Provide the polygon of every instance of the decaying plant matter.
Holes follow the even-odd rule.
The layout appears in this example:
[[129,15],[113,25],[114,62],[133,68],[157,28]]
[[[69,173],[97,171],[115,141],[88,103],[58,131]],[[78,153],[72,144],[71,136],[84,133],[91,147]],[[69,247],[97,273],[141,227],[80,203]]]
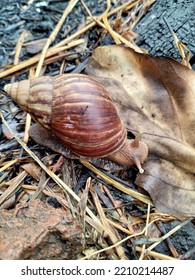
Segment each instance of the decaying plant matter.
[[[78,253],[74,258],[127,259],[133,258],[148,259],[178,259],[179,255],[168,238],[182,227],[191,222],[195,212],[194,205],[194,173],[195,169],[194,154],[194,96],[195,90],[194,73],[190,68],[188,59],[182,54],[182,64],[168,58],[157,58],[149,56],[146,50],[140,49],[135,43],[137,35],[132,29],[155,1],[105,1],[106,7],[102,14],[95,15],[87,6],[87,1],[70,0],[66,7],[62,16],[49,37],[37,42],[25,42],[29,30],[22,32],[15,50],[14,64],[6,67],[0,74],[2,80],[11,75],[13,80],[4,81],[5,84],[23,79],[24,72],[28,73],[25,78],[31,80],[47,75],[52,76],[62,74],[65,68],[69,72],[74,63],[74,72],[83,72],[99,81],[107,90],[128,133],[128,139],[139,135],[149,148],[149,156],[142,168],[146,171],[140,175],[134,167],[113,175],[101,171],[83,159],[79,161],[66,159],[62,156],[35,144],[29,137],[28,132],[32,122],[29,114],[23,122],[24,112],[12,104],[12,113],[6,114],[7,107],[2,107],[1,118],[3,125],[3,144],[12,145],[12,150],[2,145],[0,170],[1,174],[0,183],[1,189],[0,206],[6,209],[32,206],[26,225],[32,223],[31,218],[35,223],[33,230],[40,227],[39,220],[34,219],[38,201],[42,205],[50,203],[61,212],[69,208],[68,213],[74,218],[82,236]],[[72,13],[80,11],[81,7],[88,15],[79,27],[63,39],[59,39],[58,35],[63,24]],[[21,62],[21,49],[36,46],[43,51]],[[166,234],[162,229],[162,224],[162,223],[190,217]],[[171,256],[155,251],[155,247],[166,238]],[[9,255],[9,258],[28,257],[19,247],[18,255]],[[66,229],[61,228],[57,229],[65,240]],[[110,39],[109,44],[102,43],[106,36]],[[99,35],[94,39],[92,35],[94,31]],[[136,250],[127,252],[128,246]],[[72,61],[71,68],[64,67]],[[20,122],[18,132],[15,124]],[[49,219],[46,227],[51,228]],[[18,142],[23,149],[19,150]],[[57,71],[55,62],[59,64]],[[6,98],[4,106],[8,106]],[[14,222],[12,231],[14,235]],[[122,243],[126,245],[125,251]]]

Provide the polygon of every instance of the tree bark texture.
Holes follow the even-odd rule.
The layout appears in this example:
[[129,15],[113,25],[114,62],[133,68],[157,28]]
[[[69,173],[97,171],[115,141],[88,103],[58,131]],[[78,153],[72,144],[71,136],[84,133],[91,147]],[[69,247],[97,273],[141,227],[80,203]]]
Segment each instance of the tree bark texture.
[[152,6],[147,13],[141,20],[135,28],[135,32],[139,34],[138,45],[148,50],[151,55],[160,56],[166,56],[171,57],[179,61],[182,59],[174,42],[174,39],[163,18],[165,18],[170,25],[174,32],[177,36],[179,40],[185,44],[191,52],[191,60],[195,55],[195,0],[157,0]]

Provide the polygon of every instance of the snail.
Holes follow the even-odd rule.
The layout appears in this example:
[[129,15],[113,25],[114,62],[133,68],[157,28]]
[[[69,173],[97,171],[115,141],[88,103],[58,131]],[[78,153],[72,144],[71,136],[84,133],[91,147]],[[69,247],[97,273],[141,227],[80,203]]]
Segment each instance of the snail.
[[21,108],[32,116],[36,123],[29,131],[30,137],[37,143],[48,147],[55,151],[59,152],[69,158],[95,159],[100,157],[103,161],[106,160],[111,161],[124,168],[136,165],[140,173],[145,172],[140,165],[147,159],[148,151],[148,147],[144,142],[140,141],[138,136],[136,139],[127,139],[127,131],[119,116],[111,98],[105,88],[95,79],[83,74],[62,74],[53,77],[47,76],[38,77],[31,80],[25,80],[5,85],[4,90]]

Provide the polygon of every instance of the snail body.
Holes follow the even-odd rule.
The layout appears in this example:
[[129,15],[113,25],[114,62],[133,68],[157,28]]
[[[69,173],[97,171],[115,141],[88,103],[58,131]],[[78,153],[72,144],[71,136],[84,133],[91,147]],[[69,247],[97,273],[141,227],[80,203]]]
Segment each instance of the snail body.
[[[107,158],[126,168],[135,164],[141,173],[144,172],[140,165],[147,159],[148,150],[147,145],[138,139],[132,140],[127,140],[127,132],[107,91],[98,81],[88,76],[81,74],[63,74],[52,77],[46,76],[35,78],[31,80],[25,80],[11,84],[6,85],[4,89],[19,106],[25,111],[29,113],[38,124],[42,127],[40,135],[35,135],[39,133],[38,126],[29,134],[38,144],[46,145],[57,151],[57,149],[46,143],[50,142],[48,134],[52,139],[56,139],[67,151],[65,154],[69,153],[69,157],[71,157],[70,149],[75,158]],[[43,138],[47,135],[48,142]],[[42,129],[46,129],[45,134]]]

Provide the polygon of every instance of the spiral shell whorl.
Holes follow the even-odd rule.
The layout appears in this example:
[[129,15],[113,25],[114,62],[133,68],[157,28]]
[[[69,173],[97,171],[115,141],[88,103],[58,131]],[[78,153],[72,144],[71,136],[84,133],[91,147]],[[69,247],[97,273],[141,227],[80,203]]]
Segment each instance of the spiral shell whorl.
[[116,109],[108,93],[103,86],[94,79],[82,74],[64,74],[52,77],[46,76],[32,79],[30,82],[27,80],[11,85],[5,86],[5,91],[17,102],[20,107],[32,115],[35,121],[39,123],[44,127],[52,132],[52,133],[65,147],[69,148],[75,153],[81,156],[88,157],[104,157],[120,148],[125,143],[127,132],[119,117]]
[[29,94],[30,85],[30,81],[28,80],[22,80],[24,81],[17,82],[10,84],[5,85],[4,89],[7,94],[24,110],[27,111],[27,106]]
[[40,124],[44,127],[49,130],[51,130],[52,107],[53,93],[53,77],[45,76],[41,77],[40,77],[32,79],[30,84],[30,88],[28,101],[27,108],[27,112],[30,113],[34,120]]
[[31,80],[25,80],[11,84],[5,85],[4,89],[7,93],[24,111],[28,112],[32,116],[34,120],[44,126],[45,128],[50,129],[50,121],[52,108],[51,107],[52,101],[53,81],[53,77],[43,77],[35,78]]
[[79,74],[56,75],[53,85],[53,99],[52,112],[51,127],[52,131],[64,146],[68,147],[77,154],[86,157],[102,157],[106,156],[123,145],[126,139],[126,131],[108,94],[104,87],[95,80],[85,75]]

